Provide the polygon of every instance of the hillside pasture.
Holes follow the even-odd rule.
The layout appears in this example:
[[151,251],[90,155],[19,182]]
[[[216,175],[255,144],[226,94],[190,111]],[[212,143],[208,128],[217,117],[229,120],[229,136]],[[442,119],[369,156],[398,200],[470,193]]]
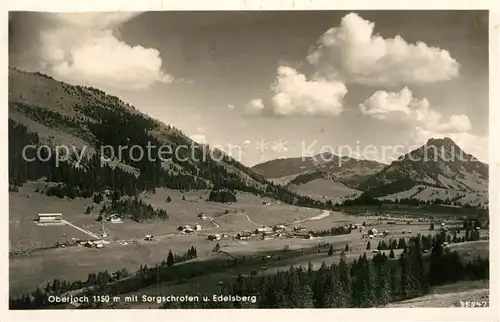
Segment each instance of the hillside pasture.
[[320,179],[315,179],[303,184],[296,185],[294,184],[287,186],[290,190],[302,195],[306,195],[318,200],[324,200],[322,201],[330,200],[334,203],[340,202],[348,197],[350,198],[354,198],[360,195],[361,191],[354,189],[350,188],[339,182],[318,178]]

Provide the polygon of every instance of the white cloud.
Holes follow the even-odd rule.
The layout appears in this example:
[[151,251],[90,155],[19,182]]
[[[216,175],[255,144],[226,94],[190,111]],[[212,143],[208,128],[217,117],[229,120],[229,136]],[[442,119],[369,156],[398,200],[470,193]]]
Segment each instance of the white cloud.
[[172,77],[162,71],[162,61],[159,50],[136,45],[131,46],[116,37],[117,28],[137,15],[137,13],[47,13],[43,15],[53,23],[40,31],[40,68],[57,78],[70,82],[88,85],[108,89],[131,89],[138,90],[148,88],[156,83],[169,83],[173,81]]
[[472,127],[470,120],[468,116],[463,114],[461,115],[452,115],[447,122],[439,125],[438,130],[441,132],[456,132],[460,133],[469,131]]
[[234,109],[235,107],[235,105],[231,104],[229,104],[227,105],[229,109]]
[[265,111],[265,107],[262,99],[252,99],[247,105],[245,109],[245,115],[248,116],[258,116],[262,115]]
[[[403,83],[427,83],[448,80],[458,76],[459,64],[446,50],[430,46],[422,42],[410,45],[400,36],[390,39],[386,39],[374,33],[375,24],[363,19],[354,12],[343,17],[339,26],[327,30],[320,38],[317,45],[310,53],[307,58],[313,69],[312,77],[309,77],[288,66],[280,66],[272,90],[273,94],[270,104],[263,105],[262,100],[252,100],[247,111],[247,115],[258,116],[337,116],[343,112],[343,99],[347,92],[346,84],[355,83],[374,85],[394,86]],[[401,93],[407,97],[384,97],[382,91],[374,100],[385,100],[385,107],[405,117],[410,112],[407,108],[410,102],[405,103],[404,99],[411,101],[411,93]],[[385,111],[370,110],[374,117],[382,119],[387,117]],[[458,120],[452,119],[450,127]],[[423,101],[416,103],[427,104]],[[397,115],[391,112],[392,117]]]
[[393,85],[415,83],[428,83],[453,79],[459,75],[459,64],[446,50],[430,46],[422,42],[414,44],[407,43],[401,36],[386,39],[373,33],[375,25],[369,21],[365,20],[355,13],[350,13],[343,17],[339,26],[328,30],[321,36],[316,47],[311,52],[308,58],[309,63],[314,65],[318,74],[336,79],[340,77],[347,82],[354,82],[369,85]]
[[250,140],[246,140],[243,142],[246,146],[247,145],[251,144],[251,141]]
[[412,108],[418,108],[418,105],[423,105],[428,104],[425,100],[421,101],[417,101],[413,100],[411,91],[405,87],[398,93],[394,93],[383,91],[377,91],[363,103],[359,106],[363,115],[367,115],[380,120],[385,120],[396,117],[403,118],[409,117],[412,111]]
[[337,81],[332,81],[320,78],[313,78],[308,80],[305,75],[290,67],[286,66],[281,66],[278,68],[276,80],[272,88],[274,94],[269,107],[265,107],[262,100],[252,100],[249,105],[251,111],[250,115],[291,117],[296,116],[337,116],[343,112],[343,98],[347,93],[347,89],[344,83]]
[[343,112],[342,100],[347,93],[347,89],[344,83],[337,81],[329,81],[325,79],[315,79],[307,80],[306,76],[287,66],[279,66],[277,74],[277,78],[273,88],[275,94],[272,99],[273,108],[274,114],[284,116],[305,116],[309,115],[332,116],[336,116]]
[[452,115],[445,120],[441,112],[434,110],[426,99],[415,99],[408,88],[404,88],[399,92],[393,92],[379,91],[375,93],[363,103],[359,106],[362,114],[381,120],[389,122],[401,122],[407,125],[411,129],[410,134],[410,140],[406,143],[413,148],[425,144],[430,138],[439,138],[448,137],[455,141],[465,152],[470,153],[486,163],[488,159],[488,137],[477,136],[471,133],[472,125],[467,115]]
[[411,125],[420,127],[427,130],[443,133],[463,133],[469,131],[472,127],[468,116],[464,115],[451,115],[447,121],[442,121],[443,116],[440,112],[433,109],[425,98],[421,99],[414,98],[411,91],[405,87],[399,92],[377,91],[363,103],[359,105],[362,114],[370,116],[376,119],[390,121],[407,122]]

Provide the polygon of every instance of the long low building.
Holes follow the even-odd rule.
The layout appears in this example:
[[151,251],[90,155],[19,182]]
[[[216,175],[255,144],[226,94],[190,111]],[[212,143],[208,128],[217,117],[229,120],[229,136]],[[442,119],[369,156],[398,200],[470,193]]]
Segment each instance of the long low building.
[[60,213],[39,213],[36,218],[35,220],[40,224],[44,224],[61,223],[62,219],[62,214]]

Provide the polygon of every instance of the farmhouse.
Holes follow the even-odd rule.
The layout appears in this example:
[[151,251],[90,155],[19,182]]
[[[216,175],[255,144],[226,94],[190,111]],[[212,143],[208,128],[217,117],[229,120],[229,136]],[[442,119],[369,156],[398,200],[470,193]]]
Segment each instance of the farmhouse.
[[285,226],[283,225],[275,225],[273,228],[274,231],[277,232],[281,232],[285,230]]
[[122,219],[118,217],[112,217],[110,221],[112,223],[123,223]]
[[249,232],[242,232],[238,233],[236,237],[241,240],[247,239],[251,237],[253,235]]
[[[179,230],[184,233],[190,233],[194,231],[196,229],[194,229],[189,225],[185,225],[183,226],[179,226],[178,230]],[[201,230],[201,225],[200,228]]]
[[81,246],[82,245],[86,247],[90,247],[89,248],[94,246],[94,243],[91,241],[87,241],[85,242],[81,242]]
[[214,235],[210,235],[209,234],[208,239],[212,241],[216,240],[220,240],[221,238],[220,234],[212,234]]
[[267,233],[272,232],[272,229],[269,227],[260,227],[262,228],[257,228],[255,231],[256,234],[261,233]]
[[205,220],[209,218],[204,214],[206,213],[201,212],[203,213],[200,213],[196,216],[199,218],[203,220]]
[[120,218],[118,214],[115,213],[111,215],[107,218],[107,221],[110,221],[112,223],[123,223],[122,219]]
[[298,232],[294,233],[295,238],[296,237],[300,237],[306,239],[312,239],[313,236],[309,233],[305,232]]
[[202,225],[196,224],[194,230],[198,231],[202,229],[201,226]]
[[40,224],[58,224],[62,223],[62,214],[60,213],[40,213],[36,216],[38,217],[34,220],[36,221]]

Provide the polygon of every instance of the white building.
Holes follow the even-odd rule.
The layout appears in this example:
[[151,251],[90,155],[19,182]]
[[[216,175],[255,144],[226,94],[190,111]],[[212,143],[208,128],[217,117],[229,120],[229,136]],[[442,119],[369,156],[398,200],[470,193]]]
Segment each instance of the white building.
[[40,224],[55,224],[62,223],[62,214],[60,213],[39,213],[37,216],[36,221]]
[[254,231],[257,233],[263,233],[272,232],[272,228],[268,227],[260,227],[262,228],[258,228]]
[[112,217],[110,220],[111,223],[123,223],[122,219],[118,217]]
[[213,241],[214,240],[221,240],[221,238],[220,234],[212,234],[214,235],[210,235],[209,234],[208,239]]
[[196,224],[194,230],[198,231],[202,229],[201,226],[202,225]]

